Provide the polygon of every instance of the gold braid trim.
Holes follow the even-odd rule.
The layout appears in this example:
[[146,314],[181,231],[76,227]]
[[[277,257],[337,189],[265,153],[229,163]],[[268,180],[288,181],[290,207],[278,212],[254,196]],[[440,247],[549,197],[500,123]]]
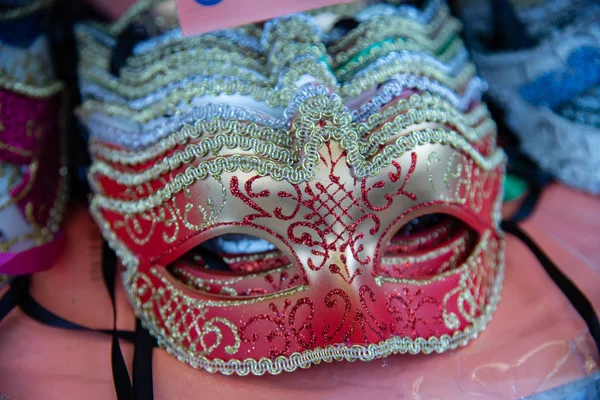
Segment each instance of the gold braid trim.
[[142,67],[136,67],[126,66],[122,68],[120,78],[124,84],[134,85],[150,81],[157,75],[165,75],[170,73],[174,70],[186,70],[193,71],[197,66],[199,62],[201,64],[213,62],[222,62],[249,68],[263,74],[267,74],[264,64],[264,57],[250,58],[238,53],[216,47],[190,50],[187,52],[183,52],[171,54],[149,65]]
[[440,54],[446,44],[451,40],[461,40],[453,37],[459,33],[461,29],[461,24],[456,20],[452,19],[443,27],[435,38],[431,38],[427,36],[420,35],[409,29],[404,25],[388,25],[371,32],[369,36],[360,38],[357,42],[347,49],[334,54],[334,61],[336,67],[345,63],[358,54],[374,44],[382,41],[386,39],[402,38],[406,41],[414,41],[420,48],[433,54],[439,55],[443,59],[450,57],[447,50]]
[[[219,125],[224,126],[227,130],[205,138],[196,143],[188,145],[184,150],[176,152],[143,171],[123,172],[101,161],[94,162],[89,173],[92,178],[97,173],[108,176],[122,184],[137,185],[151,181],[168,172],[180,168],[182,164],[191,164],[194,158],[204,157],[209,153],[217,155],[224,149],[239,149],[243,151],[252,150],[252,155],[262,157],[269,161],[291,165],[301,161],[299,157],[301,150],[302,142],[292,144],[286,148],[269,142],[268,138],[261,137],[262,130],[260,126],[252,123],[238,124],[234,121],[217,120],[195,125],[200,128],[204,125],[210,129]],[[475,129],[465,124],[465,119],[462,114],[429,107],[422,109],[412,109],[405,113],[397,115],[395,119],[386,122],[373,134],[368,136],[367,140],[359,144],[360,152],[367,157],[375,155],[381,145],[413,126],[427,122],[433,122],[452,126],[470,142],[476,142],[490,132],[495,132],[495,124],[490,118]],[[251,137],[243,134],[244,127],[257,135]],[[269,135],[272,131],[268,128],[263,131]],[[242,133],[235,130],[238,126],[242,127]],[[390,107],[394,109],[396,115],[399,107]],[[367,124],[359,124],[362,128]],[[364,132],[366,129],[356,129]]]
[[[314,77],[321,83],[332,88],[337,88],[337,82],[324,63],[312,58],[306,58],[292,65],[281,78],[281,88],[275,89],[268,83],[251,83],[236,79],[224,79],[218,78],[187,85],[174,89],[159,102],[141,110],[137,110],[124,105],[93,100],[86,101],[80,109],[83,115],[90,112],[97,111],[127,118],[137,122],[146,122],[156,117],[164,115],[167,110],[173,109],[183,102],[189,104],[194,98],[209,95],[234,94],[247,95],[258,101],[262,101],[272,107],[280,107],[287,105],[297,90],[296,83],[302,75],[310,75]],[[370,71],[365,75],[339,88],[340,94],[345,98],[354,98],[377,83],[382,83],[401,72],[413,74],[419,76],[435,76],[444,84],[456,88],[464,86],[469,79],[474,75],[474,68],[471,63],[456,77],[451,77],[433,67],[416,62],[381,67],[377,70]]]
[[137,165],[150,160],[172,149],[178,145],[184,145],[189,139],[197,139],[205,135],[214,135],[218,133],[229,134],[238,134],[246,136],[260,138],[280,147],[289,148],[292,142],[292,138],[288,136],[288,130],[282,129],[274,129],[249,122],[243,121],[218,119],[216,118],[209,121],[200,120],[192,125],[187,125],[177,132],[169,135],[153,146],[143,151],[136,151],[120,150],[104,146],[102,142],[94,141],[90,143],[90,151],[94,156],[103,158],[110,162],[125,165]]
[[[467,154],[480,166],[486,170],[490,170],[505,162],[505,154],[499,149],[488,158],[481,156],[465,138],[454,132],[441,129],[424,129],[399,138],[393,143],[386,145],[380,153],[370,159],[361,154],[356,141],[337,130],[324,128],[313,130],[310,142],[304,145],[305,157],[297,166],[285,165],[252,155],[237,155],[216,157],[199,163],[174,177],[162,188],[143,199],[133,201],[117,200],[101,195],[94,196],[92,203],[100,207],[122,213],[138,213],[160,205],[169,200],[176,193],[191,185],[196,181],[204,179],[210,175],[215,176],[225,171],[230,172],[238,170],[245,172],[254,171],[260,175],[268,175],[277,180],[286,180],[292,183],[297,183],[311,180],[314,176],[318,158],[317,151],[327,138],[340,141],[342,147],[348,150],[346,158],[349,165],[354,169],[354,173],[359,177],[375,175],[393,159],[397,158],[421,145],[434,143],[447,144]],[[113,169],[101,172],[110,175],[115,174]],[[303,133],[307,130],[297,130]],[[98,169],[103,168],[99,164]],[[92,183],[94,179],[90,176]]]
[[[340,81],[344,81],[349,79],[361,69],[393,52],[409,51],[414,52],[425,52],[444,61],[448,61],[447,58],[435,55],[434,53],[428,52],[412,40],[405,40],[402,38],[395,38],[389,42],[381,42],[376,46],[372,46],[364,51],[364,53],[360,53],[347,62],[339,66],[334,72]],[[461,40],[454,40],[447,51],[443,54],[455,55],[461,46]]]
[[0,76],[0,87],[9,90],[34,98],[44,98],[52,96],[61,91],[65,87],[61,82],[57,81],[44,85],[32,85],[10,79]]
[[408,17],[400,15],[385,15],[375,16],[366,21],[361,24],[335,43],[329,46],[330,53],[337,53],[363,39],[369,38],[377,31],[383,30],[387,32],[390,28],[389,25],[406,26],[412,32],[418,35],[424,36],[428,36],[436,32],[449,15],[449,9],[446,4],[439,8],[435,17],[427,24],[423,24]]
[[410,74],[427,77],[437,81],[453,90],[457,92],[466,86],[470,80],[476,76],[476,69],[473,63],[467,63],[459,73],[455,77],[449,75],[430,65],[428,65],[419,60],[412,61],[396,61],[393,63],[382,66],[375,70],[370,70],[362,76],[353,78],[342,85],[340,92],[341,96],[345,98],[353,98],[358,96],[365,91],[370,89],[374,86],[384,83],[395,75],[402,74]]
[[[229,120],[216,118],[209,121],[200,120],[191,125],[186,125],[179,130],[171,133],[157,143],[144,150],[136,151],[122,150],[104,146],[102,142],[92,141],[90,145],[91,153],[108,161],[125,165],[137,165],[150,160],[172,149],[178,145],[183,145],[192,139],[197,139],[205,135],[214,135],[218,133],[238,133],[249,136],[261,138],[282,147],[292,147],[292,138],[287,129],[275,129],[245,121]],[[375,129],[397,114],[414,109],[419,110],[436,109],[458,115],[466,126],[476,126],[484,135],[485,131],[482,125],[488,125],[489,133],[495,135],[496,129],[489,112],[485,104],[480,104],[467,114],[457,113],[453,105],[437,95],[427,92],[419,94],[413,94],[409,98],[400,100],[396,103],[386,107],[379,112],[372,114],[366,121],[356,125],[356,129],[360,137],[368,135]],[[480,139],[480,137],[466,137],[472,141]],[[365,149],[361,151],[369,151]]]
[[218,47],[229,51],[236,52],[250,58],[260,58],[261,54],[247,48],[225,39],[209,35],[196,36],[170,40],[163,43],[153,49],[137,55],[127,58],[127,65],[134,67],[142,67],[148,64],[154,63],[171,54],[197,48],[210,47]]
[[217,74],[223,76],[234,76],[239,79],[261,86],[266,86],[268,81],[265,77],[248,69],[228,62],[221,62],[212,60],[186,66],[189,68],[180,68],[171,70],[169,73],[159,76],[155,76],[152,80],[145,83],[137,82],[124,82],[124,79],[119,79],[108,77],[103,74],[98,74],[88,68],[80,68],[80,77],[93,82],[121,96],[131,99],[143,97],[156,90],[175,82],[180,81],[191,76],[208,76]]

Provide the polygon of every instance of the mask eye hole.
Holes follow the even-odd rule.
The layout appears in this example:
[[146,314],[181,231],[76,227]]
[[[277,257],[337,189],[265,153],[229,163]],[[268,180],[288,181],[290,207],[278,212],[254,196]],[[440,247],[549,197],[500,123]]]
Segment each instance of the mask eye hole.
[[414,218],[405,223],[396,233],[387,245],[380,266],[381,276],[400,279],[427,279],[460,266],[470,255],[477,241],[477,233],[464,222],[450,215],[439,213],[433,213]]
[[224,271],[228,271],[236,273],[251,273],[262,272],[287,265],[291,262],[288,259],[275,245],[264,239],[249,235],[243,234],[224,234],[208,240],[193,249],[184,256],[186,260],[208,270]]
[[224,234],[205,241],[191,250],[181,258],[166,268],[175,278],[193,289],[212,294],[241,297],[265,295],[289,289],[304,283],[304,277],[284,253],[275,245],[265,239],[245,234]]

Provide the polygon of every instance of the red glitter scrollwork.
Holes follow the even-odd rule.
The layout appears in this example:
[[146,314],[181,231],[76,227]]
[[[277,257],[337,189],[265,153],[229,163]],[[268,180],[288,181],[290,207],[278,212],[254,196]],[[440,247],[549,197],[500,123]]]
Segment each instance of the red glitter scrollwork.
[[[407,335],[412,338],[425,335],[419,335],[417,331],[417,325],[419,324],[427,329],[430,335],[435,335],[435,330],[431,327],[430,322],[433,321],[437,324],[443,323],[441,316],[442,305],[438,300],[431,296],[423,296],[423,290],[419,288],[411,295],[409,287],[403,287],[402,294],[392,293],[388,298],[388,311],[393,317],[396,323],[400,323],[403,325],[394,324],[390,327],[392,333],[404,335],[407,330],[411,331]],[[434,305],[439,311],[439,315],[426,318],[418,315],[419,310],[427,304]],[[401,308],[393,305],[395,301],[400,302]]]
[[270,193],[267,189],[257,193],[254,192],[251,187],[253,182],[261,176],[257,175],[246,182],[244,186],[245,190],[248,194],[247,195],[242,192],[239,187],[239,181],[237,177],[233,176],[230,183],[230,190],[233,195],[241,200],[249,207],[258,212],[244,216],[244,222],[248,224],[252,224],[252,221],[257,218],[269,218],[272,216],[262,208],[254,201],[252,199],[269,197]]
[[332,274],[338,275],[348,284],[352,284],[352,283],[356,277],[361,275],[362,273],[361,269],[356,269],[351,276],[347,264],[347,260],[345,254],[340,254],[339,259],[343,266],[346,275],[343,275],[340,268],[338,264],[333,263],[329,265],[329,269]]
[[375,304],[376,300],[375,295],[372,289],[368,285],[363,285],[359,290],[359,296],[360,302],[364,309],[367,314],[377,326],[380,331],[387,332],[387,325],[385,322],[379,323],[371,311],[368,307],[367,300],[365,297],[365,294],[368,295],[368,300]]
[[296,200],[296,205],[293,212],[289,215],[284,215],[282,211],[282,207],[276,207],[273,212],[276,217],[282,220],[290,220],[296,217],[297,214],[300,209],[301,205],[302,194],[298,184],[292,184],[293,187],[296,193],[294,194],[284,191],[278,191],[278,197],[283,199],[284,198],[288,198]]
[[[314,262],[312,258],[308,259],[307,264],[310,269],[316,271],[321,269],[324,265],[328,257],[331,247],[327,242],[324,233],[314,224],[304,221],[300,221],[292,224],[291,223],[287,230],[288,238],[293,244],[301,244],[311,248],[311,254],[322,258],[321,262],[317,265]],[[312,236],[307,232],[303,232],[300,236],[296,236],[295,231],[298,227],[303,227],[315,230],[321,241],[319,242],[315,241]]]
[[[350,341],[357,332],[360,332],[361,343],[369,343],[369,335],[367,329],[381,339],[384,339],[388,330],[387,324],[383,322],[378,322],[376,316],[368,309],[367,299],[376,304],[375,294],[367,285],[363,285],[359,290],[359,300],[365,312],[355,309],[351,325],[345,331],[341,338],[343,342]],[[324,300],[325,306],[329,308],[336,308],[340,301],[334,297],[340,297],[344,302],[344,313],[336,328],[331,333],[331,324],[326,324],[322,333],[325,340],[330,342],[334,340],[339,333],[343,331],[343,327],[351,314],[352,306],[352,302],[347,293],[340,289],[333,289],[327,295]],[[366,318],[369,317],[371,321]]]
[[[283,338],[283,347],[279,348],[272,346],[270,349],[270,355],[273,359],[279,356],[288,355],[294,338],[298,345],[298,351],[313,347],[316,341],[316,336],[312,329],[311,321],[314,317],[315,310],[313,302],[309,298],[305,297],[298,300],[289,312],[289,315],[286,314],[291,305],[291,301],[286,299],[281,311],[276,304],[270,303],[268,308],[272,311],[273,315],[265,314],[256,315],[249,319],[246,323],[242,324],[239,331],[241,340],[247,343],[257,343],[259,340],[259,335],[252,332],[248,338],[247,331],[253,326],[263,322],[269,322],[275,326],[269,333],[266,329],[258,329],[265,332],[264,340],[270,344],[278,337]],[[308,307],[308,313],[302,323],[298,326],[296,322],[296,316],[302,306]]]
[[[392,205],[394,197],[402,195],[407,197],[413,201],[417,200],[417,196],[413,193],[405,191],[405,187],[416,168],[417,156],[416,152],[411,152],[411,163],[409,169],[401,186],[393,193],[387,193],[383,196],[386,202],[383,206],[377,206],[372,204],[369,199],[369,193],[375,189],[383,189],[385,186],[385,181],[381,180],[376,182],[369,188],[366,187],[366,180],[363,180],[361,184],[362,200],[372,211],[381,211],[387,209]],[[392,183],[398,182],[401,179],[402,171],[400,164],[396,161],[392,161],[392,165],[396,170],[388,173],[388,177]]]
[[[371,213],[370,214],[364,215],[349,227],[350,236],[347,244],[349,245],[353,256],[361,265],[366,266],[371,262],[372,257],[368,256],[361,260],[360,254],[364,249],[364,245],[360,244],[357,249],[355,246],[357,242],[365,237],[365,233],[357,228],[364,222],[371,220],[374,224],[374,226],[368,230],[370,235],[375,235],[379,230],[381,226],[380,219],[375,214]],[[345,251],[345,243],[340,250]]]
[[327,323],[323,329],[322,333],[323,337],[326,341],[331,341],[338,335],[347,319],[351,308],[351,302],[350,298],[347,293],[340,289],[332,289],[326,296],[324,300],[325,306],[328,308],[335,308],[339,304],[338,300],[334,298],[336,296],[340,298],[344,301],[344,313],[338,325],[335,330],[331,334],[329,331],[331,327],[331,323]]
[[301,279],[300,274],[297,273],[293,275],[291,279],[288,279],[289,275],[286,271],[282,271],[279,275],[279,278],[277,279],[272,275],[274,274],[269,274],[264,277],[265,281],[271,286],[274,291],[280,291],[291,288]]

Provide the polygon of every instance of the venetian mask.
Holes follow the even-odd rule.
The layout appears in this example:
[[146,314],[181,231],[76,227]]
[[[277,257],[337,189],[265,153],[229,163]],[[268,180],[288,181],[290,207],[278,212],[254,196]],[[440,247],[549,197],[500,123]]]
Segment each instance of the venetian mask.
[[[302,64],[311,57],[301,52],[282,61],[280,70],[296,72],[280,86],[247,83],[274,96],[270,97],[232,85],[229,91],[215,83],[221,76],[203,75],[206,80],[179,91],[165,88],[161,94],[188,99],[168,106],[151,91],[134,98],[110,97],[95,89],[88,91],[89,100],[79,113],[92,133],[91,148],[94,160],[89,177],[95,193],[90,208],[104,235],[125,266],[124,281],[136,313],[168,352],[193,366],[227,374],[275,374],[330,360],[370,360],[394,354],[443,352],[466,344],[484,329],[498,303],[503,274],[503,236],[499,229],[505,156],[495,145],[495,127],[473,86],[477,79],[465,73],[451,89],[434,79],[450,73],[418,57],[413,70],[382,69],[369,76],[377,61],[367,61],[353,73],[374,77],[370,84],[344,86],[331,71],[332,85],[323,84],[316,66],[329,65],[326,57]],[[273,48],[304,49],[293,29],[264,29],[265,59]],[[213,80],[213,93],[198,92]],[[153,108],[135,109],[145,101]],[[162,115],[169,106],[174,115]]]
[[42,4],[33,7],[9,9],[4,13],[0,11],[0,275],[15,275],[26,274],[49,268],[60,247],[60,240],[56,240],[66,201],[66,170],[63,163],[62,108],[61,84],[55,80],[51,66],[48,38],[41,32]]

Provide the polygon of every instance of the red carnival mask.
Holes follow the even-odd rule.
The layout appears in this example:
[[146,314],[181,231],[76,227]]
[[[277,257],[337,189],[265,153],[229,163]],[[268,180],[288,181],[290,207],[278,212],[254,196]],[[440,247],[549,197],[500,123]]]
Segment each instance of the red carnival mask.
[[[363,122],[356,122],[337,95],[313,94],[302,99],[289,128],[282,133],[259,123],[236,120],[201,121],[180,131],[186,140],[164,140],[153,148],[135,152],[95,142],[106,151],[97,153],[90,177],[96,192],[91,208],[106,237],[127,268],[125,283],[137,314],[167,351],[193,366],[229,374],[273,374],[332,360],[370,360],[396,353],[442,352],[465,344],[483,330],[496,307],[503,275],[503,235],[498,229],[505,158],[495,146],[495,131],[488,114],[473,106],[466,115],[451,111],[452,107],[439,97],[424,92],[393,102]],[[273,244],[260,250],[228,250],[227,243],[244,234],[256,242]],[[491,127],[477,136],[472,133],[486,124]]]

